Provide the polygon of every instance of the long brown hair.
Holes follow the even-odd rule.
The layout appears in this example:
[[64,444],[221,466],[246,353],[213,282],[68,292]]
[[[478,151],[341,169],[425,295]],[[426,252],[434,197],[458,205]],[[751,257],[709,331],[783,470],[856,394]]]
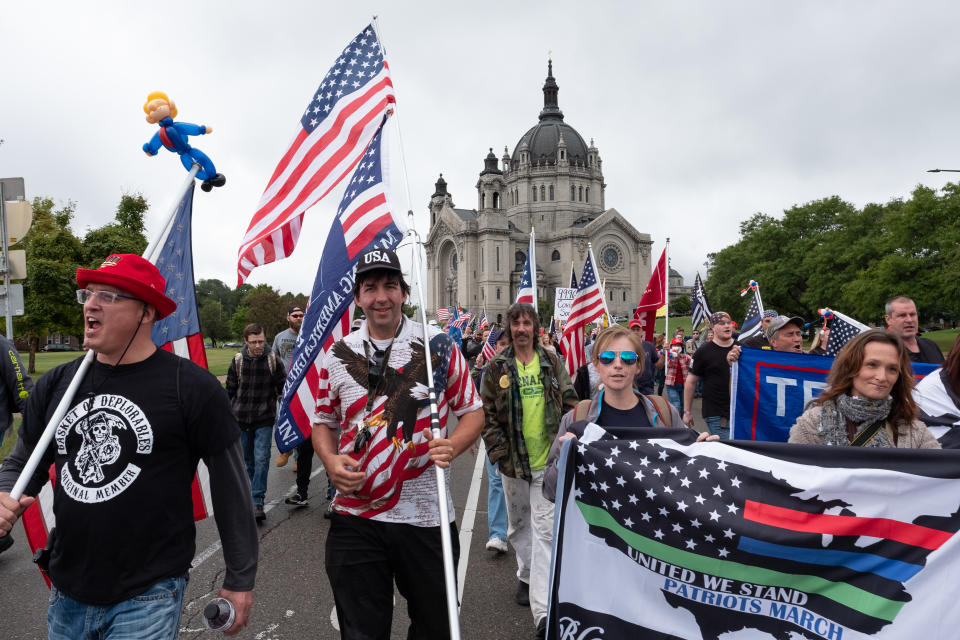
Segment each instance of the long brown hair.
[[912,390],[914,386],[914,375],[910,359],[900,338],[894,333],[880,329],[873,329],[863,332],[848,341],[841,350],[835,360],[827,379],[828,387],[812,402],[817,405],[822,405],[829,400],[834,400],[842,394],[849,394],[852,390],[854,378],[859,374],[864,362],[866,345],[875,342],[892,345],[898,352],[899,376],[891,391],[892,402],[889,418],[894,425],[902,422],[908,424],[916,418],[916,405],[912,397]]
[[949,352],[943,365],[943,369],[946,373],[952,389],[956,394],[960,394],[960,333],[954,342]]

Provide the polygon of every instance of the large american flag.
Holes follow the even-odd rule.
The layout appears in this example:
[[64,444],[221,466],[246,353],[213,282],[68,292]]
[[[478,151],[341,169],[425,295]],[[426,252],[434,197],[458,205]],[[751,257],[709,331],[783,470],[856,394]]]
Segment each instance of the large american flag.
[[833,318],[830,324],[830,335],[825,350],[826,355],[832,357],[836,357],[847,341],[864,331],[870,329],[866,325],[837,311],[832,311]]
[[531,230],[527,256],[517,294],[515,302],[531,304],[536,309],[537,305],[536,282],[536,268],[535,247],[534,230]]
[[586,359],[584,349],[585,326],[600,317],[604,312],[604,303],[595,271],[593,253],[590,247],[582,272],[579,285],[571,306],[571,311],[562,333],[561,344],[566,366],[572,380],[576,374],[577,369],[586,364]]
[[492,360],[496,355],[495,348],[496,342],[495,337],[498,337],[497,332],[491,331],[487,339],[484,343],[481,353],[485,361],[488,362]]
[[711,313],[707,300],[704,287],[701,279],[699,273],[697,273],[695,279],[692,301],[692,328],[695,329],[709,317]]
[[[373,137],[346,189],[320,259],[312,293],[288,373],[275,435],[280,451],[290,450],[310,435],[317,394],[320,386],[319,374],[324,354],[340,338],[349,332],[354,308],[352,290],[354,269],[359,256],[364,251],[375,248],[395,249],[406,231],[403,221],[395,216],[389,197],[389,175],[387,159],[383,152],[387,115],[384,115],[379,129]],[[344,276],[349,277],[349,287],[344,286]]]
[[282,157],[267,185],[239,249],[238,268],[238,284],[242,284],[254,268],[289,256],[296,245],[305,211],[315,204],[352,171],[361,159],[395,100],[390,74],[374,29],[370,24],[351,41],[336,60],[305,109],[292,142]]
[[[165,295],[178,303],[173,313],[155,323],[151,337],[157,346],[192,361],[206,369],[208,365],[198,317],[194,283],[192,252],[192,206],[195,184],[191,184],[179,204],[172,221],[149,255],[143,256],[157,266],[166,282]],[[46,547],[48,530],[55,525],[53,513],[53,484],[55,477],[53,464],[49,472],[50,480],[42,488],[37,497],[37,502],[24,512],[22,519],[28,543],[32,551]],[[200,460],[192,487],[194,514],[194,521],[200,521],[213,513],[209,484],[209,475],[205,464]]]

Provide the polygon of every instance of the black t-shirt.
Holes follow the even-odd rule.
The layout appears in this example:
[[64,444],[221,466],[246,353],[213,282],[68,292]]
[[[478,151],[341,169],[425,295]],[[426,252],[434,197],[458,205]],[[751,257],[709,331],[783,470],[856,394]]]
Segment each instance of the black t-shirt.
[[697,350],[693,357],[690,372],[703,380],[702,395],[702,414],[704,418],[716,416],[729,418],[730,389],[730,367],[726,360],[726,356],[733,346],[721,347],[711,341],[706,343]]
[[938,345],[932,340],[918,336],[916,339],[918,344],[919,352],[914,352],[907,349],[908,355],[911,361],[921,363],[940,364],[944,362],[944,357],[942,352]]
[[652,426],[647,415],[642,401],[638,402],[636,406],[628,410],[623,410],[615,408],[603,401],[599,415],[596,422],[599,426],[608,427],[628,427],[647,428]]
[[[112,605],[137,595],[162,578],[187,575],[196,548],[191,487],[199,458],[223,451],[240,436],[224,390],[212,374],[189,361],[159,349],[150,358],[134,364],[111,367],[93,361],[43,460],[46,465],[55,460],[58,478],[54,495],[56,531],[49,574],[54,585],[74,600],[93,605]],[[38,382],[25,411],[21,437],[32,450],[78,367],[81,359],[54,368]]]
[[659,359],[656,349],[652,343],[644,341],[643,345],[645,362],[643,371],[635,377],[634,384],[642,394],[653,394],[654,382],[656,370],[655,365]]

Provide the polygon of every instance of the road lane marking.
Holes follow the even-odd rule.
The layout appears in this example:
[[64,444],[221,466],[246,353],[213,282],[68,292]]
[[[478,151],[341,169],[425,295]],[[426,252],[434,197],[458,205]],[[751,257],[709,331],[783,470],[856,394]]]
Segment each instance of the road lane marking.
[[458,587],[457,591],[459,600],[462,605],[464,587],[476,514],[485,463],[486,453],[484,443],[481,441],[477,452],[473,475],[464,508],[459,537],[460,547],[460,561],[458,567]]

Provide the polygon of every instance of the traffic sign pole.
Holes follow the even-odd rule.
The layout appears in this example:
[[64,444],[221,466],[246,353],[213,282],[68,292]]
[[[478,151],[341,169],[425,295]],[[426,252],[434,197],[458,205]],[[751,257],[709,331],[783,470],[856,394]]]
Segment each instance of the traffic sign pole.
[[[7,233],[7,221],[5,200],[3,192],[3,184],[0,182],[0,234],[2,234],[2,249],[5,262],[4,276],[4,286],[5,292],[10,292],[10,274],[9,245]],[[7,303],[5,315],[6,338],[11,341],[13,340],[11,305]]]

